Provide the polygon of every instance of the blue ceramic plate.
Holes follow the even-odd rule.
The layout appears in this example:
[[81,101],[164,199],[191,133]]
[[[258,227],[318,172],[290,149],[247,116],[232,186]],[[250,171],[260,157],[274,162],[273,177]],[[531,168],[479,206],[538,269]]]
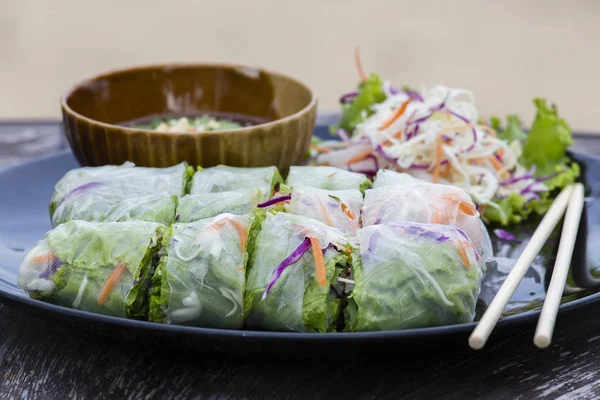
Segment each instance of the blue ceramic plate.
[[[88,328],[123,339],[141,341],[156,344],[238,354],[273,354],[292,356],[311,354],[332,356],[347,354],[350,345],[353,352],[406,351],[411,349],[435,347],[452,341],[467,348],[467,339],[475,323],[398,331],[325,334],[222,330],[159,324],[100,315],[66,308],[31,299],[16,285],[18,267],[25,254],[51,227],[48,212],[48,203],[55,183],[69,170],[79,166],[70,152],[64,152],[0,171],[0,301],[45,318],[50,318],[78,328]],[[600,270],[600,247],[591,245],[600,241],[600,160],[574,152],[574,157],[582,164],[588,190],[585,211],[580,229],[567,290],[573,291],[564,296],[560,313],[600,301],[600,294],[595,291],[595,277]],[[559,237],[558,228],[543,249],[508,305],[504,316],[495,329],[490,341],[523,326],[535,324],[550,276]],[[497,290],[535,228],[537,221],[532,221],[509,231],[523,241],[519,243],[502,242],[492,234],[497,262],[491,265],[484,281],[478,307],[478,318]],[[315,135],[331,138],[325,125],[318,125]]]

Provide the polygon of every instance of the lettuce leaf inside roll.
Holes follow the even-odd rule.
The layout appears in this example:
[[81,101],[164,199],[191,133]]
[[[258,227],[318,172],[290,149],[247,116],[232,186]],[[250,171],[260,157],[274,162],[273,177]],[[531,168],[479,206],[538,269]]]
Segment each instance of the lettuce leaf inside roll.
[[285,213],[272,213],[268,212],[256,240],[256,246],[252,254],[247,282],[245,301],[247,315],[245,321],[249,328],[280,331],[322,332],[332,331],[338,328],[340,323],[342,299],[346,284],[342,281],[351,276],[352,265],[358,257],[356,239],[311,218]]
[[180,199],[177,209],[177,222],[192,222],[202,219],[214,217],[220,214],[227,213],[238,215],[251,214],[254,210],[262,197],[262,193],[260,189],[243,189],[221,192],[187,195]]
[[355,189],[363,192],[373,184],[368,177],[361,173],[349,171],[341,168],[326,166],[291,166],[286,181],[287,185],[292,186],[299,184],[330,190],[340,190]]
[[118,166],[112,165],[97,167],[88,167],[78,168],[67,172],[55,186],[55,190],[51,198],[49,209],[52,225],[54,227],[71,220],[116,222],[120,221],[137,220],[169,224],[173,222],[178,197],[186,193],[193,171],[185,162],[168,168],[159,168],[137,167],[131,161]]
[[276,166],[246,168],[221,165],[217,166],[201,169],[194,174],[190,194],[198,194],[222,192],[230,191],[244,188],[249,189],[260,189],[262,196],[259,201],[265,201],[276,191],[275,188],[282,180],[281,176]]
[[190,223],[178,223],[173,225],[164,240],[167,251],[154,275],[150,309],[150,320],[156,322],[203,327],[238,329],[243,327],[243,299],[247,259],[248,233],[255,219],[253,214],[240,215],[222,214],[216,217],[204,219]]
[[80,221],[69,221],[48,232],[26,256],[20,266],[18,284],[34,298],[63,306],[101,314],[138,319],[147,319],[148,299],[149,275],[152,271],[165,227],[161,224],[138,221],[103,223]]
[[355,266],[354,273],[355,284],[346,311],[346,331],[371,331],[407,329],[472,322],[474,318],[476,301],[480,291],[483,272],[483,260],[467,236],[458,228],[452,226],[403,222],[369,226],[357,231],[362,263]]

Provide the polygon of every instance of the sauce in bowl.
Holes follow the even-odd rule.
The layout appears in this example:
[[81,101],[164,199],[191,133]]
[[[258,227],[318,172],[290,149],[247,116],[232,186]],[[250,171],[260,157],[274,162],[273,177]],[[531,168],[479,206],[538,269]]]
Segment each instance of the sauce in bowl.
[[237,129],[266,123],[271,121],[271,119],[260,117],[232,113],[211,111],[209,112],[199,113],[192,115],[170,114],[162,114],[154,115],[133,120],[122,123],[119,125],[139,129],[147,129],[159,132],[182,133],[215,131]]

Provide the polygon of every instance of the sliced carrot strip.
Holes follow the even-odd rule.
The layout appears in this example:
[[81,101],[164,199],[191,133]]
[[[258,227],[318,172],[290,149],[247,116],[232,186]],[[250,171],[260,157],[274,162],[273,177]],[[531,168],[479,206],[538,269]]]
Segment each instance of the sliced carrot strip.
[[240,247],[242,252],[246,252],[247,234],[246,229],[244,225],[239,221],[234,219],[227,219],[227,221],[231,223],[234,226],[238,233],[240,240]]
[[442,154],[442,136],[438,136],[436,140],[435,158],[436,160],[434,169],[432,182],[436,184],[439,178]]
[[360,79],[363,82],[367,80],[367,77],[363,68],[361,60],[359,46],[355,47],[355,60],[356,68],[357,68]]
[[450,173],[450,163],[448,163],[443,166],[441,171],[440,174],[443,177],[447,177]]
[[401,139],[403,134],[403,130],[399,130],[394,136],[396,137],[394,138]]
[[403,115],[406,110],[408,105],[412,100],[410,97],[409,99],[402,103],[402,105],[394,111],[390,118],[383,123],[378,129],[379,131],[384,130],[388,128],[395,121]]
[[446,224],[447,220],[446,216],[442,212],[435,210],[433,212],[431,223],[436,224]]
[[473,203],[459,200],[455,195],[451,194],[443,194],[441,197],[445,200],[446,200],[454,204],[458,203],[460,211],[468,215],[475,216],[477,211],[476,207]]
[[350,159],[347,164],[349,165],[352,164],[356,163],[363,160],[364,159],[369,156],[373,153],[373,150],[368,150]]
[[502,176],[506,176],[507,172],[504,165],[494,156],[489,156],[488,159],[491,163],[495,170],[499,172]]
[[346,215],[349,219],[354,220],[355,218],[355,214],[346,204],[342,203],[341,206],[342,210]]
[[243,271],[244,269],[244,267],[245,266],[241,265],[236,268],[238,271]]
[[458,240],[456,242],[458,252],[462,262],[465,264],[466,268],[470,268],[470,261],[467,254],[467,250],[466,245],[464,241]]
[[310,145],[309,148],[322,153],[328,153],[332,151],[331,149],[324,147],[316,145]]
[[505,153],[504,150],[504,148],[499,148],[497,152],[497,155],[501,158],[503,158]]
[[50,262],[52,261],[53,257],[53,255],[51,254],[43,254],[45,255],[40,255],[35,257],[31,260],[33,263]]
[[317,199],[320,209],[320,210],[322,214],[325,219],[326,224],[329,226],[333,226],[333,224],[329,215],[327,212],[327,210],[325,204],[319,199]]
[[331,178],[338,173],[336,172],[338,171],[334,172],[328,175],[328,178]]
[[106,281],[97,298],[98,305],[103,305],[106,300],[115,287],[118,283],[127,269],[125,265],[121,263],[117,265],[117,266],[111,273]]
[[319,285],[322,287],[327,285],[326,273],[325,264],[323,256],[323,252],[318,239],[313,237],[309,237],[311,244],[316,270],[316,275]]

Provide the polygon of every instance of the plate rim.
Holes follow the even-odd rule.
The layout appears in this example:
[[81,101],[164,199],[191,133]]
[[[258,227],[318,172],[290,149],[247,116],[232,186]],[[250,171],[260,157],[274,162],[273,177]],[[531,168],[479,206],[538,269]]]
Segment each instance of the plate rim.
[[[21,289],[22,294],[12,293],[0,287],[0,302],[12,307],[19,305],[24,306],[29,311],[38,312],[42,311],[69,317],[77,321],[99,323],[113,327],[130,328],[166,334],[180,334],[199,337],[212,337],[263,340],[318,341],[331,340],[335,341],[378,340],[407,340],[428,337],[438,337],[468,333],[476,327],[476,322],[418,328],[381,331],[339,332],[314,333],[308,332],[267,331],[245,329],[222,329],[169,324],[123,318],[74,309],[49,303],[31,298]],[[24,168],[28,168],[33,165],[69,156],[74,157],[71,151],[67,149],[59,152],[5,167],[0,169],[0,175],[9,174]],[[505,328],[518,324],[530,322],[540,315],[541,307],[518,314],[501,317],[495,325],[499,328]],[[600,291],[559,305],[559,315],[600,301]],[[600,156],[594,156],[576,151],[571,151],[574,156],[580,159],[596,160],[600,164]]]

